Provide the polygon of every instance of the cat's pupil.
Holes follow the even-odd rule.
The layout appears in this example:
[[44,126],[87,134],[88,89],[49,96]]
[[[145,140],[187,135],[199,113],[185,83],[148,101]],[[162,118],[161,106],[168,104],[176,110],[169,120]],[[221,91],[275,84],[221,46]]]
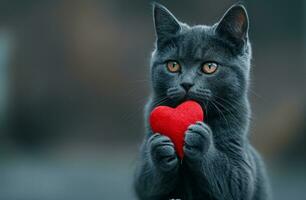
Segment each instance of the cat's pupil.
[[167,63],[167,67],[170,72],[179,72],[180,68],[180,66],[177,62],[173,61],[168,61]]

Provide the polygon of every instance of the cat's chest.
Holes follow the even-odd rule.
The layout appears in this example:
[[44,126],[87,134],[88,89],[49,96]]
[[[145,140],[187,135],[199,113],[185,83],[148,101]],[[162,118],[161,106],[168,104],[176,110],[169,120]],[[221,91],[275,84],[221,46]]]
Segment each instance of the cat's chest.
[[190,200],[211,200],[211,199],[208,194],[208,193],[205,188],[205,180],[203,180],[202,184],[197,181],[196,181],[194,172],[190,172],[190,170],[186,169],[183,166],[179,174],[179,180],[176,187],[175,188],[169,199]]

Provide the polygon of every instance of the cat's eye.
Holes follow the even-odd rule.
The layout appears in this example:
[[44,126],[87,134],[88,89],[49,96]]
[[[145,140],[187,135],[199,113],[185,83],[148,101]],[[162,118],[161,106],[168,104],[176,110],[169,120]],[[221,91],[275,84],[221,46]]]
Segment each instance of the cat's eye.
[[166,64],[166,66],[169,72],[176,73],[181,71],[181,67],[179,63],[176,61],[168,61]]
[[214,62],[208,62],[203,64],[201,69],[203,73],[208,74],[214,74],[212,73],[216,72],[217,68],[218,68],[218,64]]

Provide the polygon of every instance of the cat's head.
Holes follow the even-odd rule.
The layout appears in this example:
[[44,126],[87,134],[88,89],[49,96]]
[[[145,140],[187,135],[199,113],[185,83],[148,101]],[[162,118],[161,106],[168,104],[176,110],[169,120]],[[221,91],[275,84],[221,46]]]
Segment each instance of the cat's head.
[[187,99],[192,99],[197,101],[203,103],[220,99],[227,100],[234,100],[245,96],[248,86],[251,52],[248,36],[248,19],[246,11],[242,5],[234,5],[226,12],[219,22],[211,26],[199,25],[193,26],[189,26],[177,20],[172,13],[163,6],[159,4],[154,4],[153,12],[156,37],[155,49],[152,54],[151,65],[152,84],[155,97],[162,99],[167,99],[163,102],[171,102],[171,104],[176,105]]

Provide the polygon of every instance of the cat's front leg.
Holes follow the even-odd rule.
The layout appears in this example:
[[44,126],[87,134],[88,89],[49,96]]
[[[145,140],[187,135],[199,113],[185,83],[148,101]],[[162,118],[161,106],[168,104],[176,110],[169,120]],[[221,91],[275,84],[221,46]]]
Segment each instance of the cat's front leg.
[[209,126],[202,122],[198,122],[195,124],[190,126],[186,132],[185,136],[184,155],[184,164],[186,164],[198,187],[197,190],[197,197],[193,199],[202,199],[200,194],[209,194],[213,199],[222,200],[248,200],[252,199],[254,188],[255,179],[254,174],[254,166],[252,166],[250,162],[251,156],[245,148],[242,152],[242,147],[232,144],[228,140],[227,149],[228,154],[220,151],[215,147],[213,139],[213,134]]
[[166,136],[157,133],[149,137],[147,150],[148,150],[150,155],[149,156],[154,168],[155,168],[156,172],[163,175],[164,174],[173,174],[177,172],[179,163],[178,160],[174,147],[174,145],[170,139]]
[[212,139],[212,132],[208,125],[200,121],[195,124],[189,126],[188,129],[185,134],[184,155],[184,160],[188,163],[194,165],[198,164],[200,166],[203,159],[203,155],[206,154],[206,153],[213,144]]
[[143,148],[144,156],[138,171],[136,179],[136,191],[138,195],[140,200],[158,200],[171,199],[170,195],[174,190],[178,180],[179,160],[174,149],[174,145],[168,137],[157,133],[150,136],[144,144]]

